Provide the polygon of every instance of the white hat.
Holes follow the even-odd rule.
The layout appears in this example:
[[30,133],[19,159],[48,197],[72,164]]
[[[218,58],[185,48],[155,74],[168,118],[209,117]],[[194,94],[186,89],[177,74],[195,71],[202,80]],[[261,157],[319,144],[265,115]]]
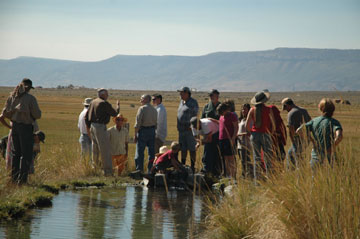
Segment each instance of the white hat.
[[83,105],[85,106],[89,106],[93,99],[91,98],[86,98],[84,101]]
[[166,153],[169,149],[168,150],[167,146],[162,146],[161,148],[160,146],[159,153],[162,154]]

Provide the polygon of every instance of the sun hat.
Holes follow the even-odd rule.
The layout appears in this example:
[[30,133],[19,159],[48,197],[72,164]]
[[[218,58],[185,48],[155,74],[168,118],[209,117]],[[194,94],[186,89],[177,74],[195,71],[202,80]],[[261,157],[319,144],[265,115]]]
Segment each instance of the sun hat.
[[83,104],[85,106],[89,106],[93,99],[91,98],[85,98]]
[[156,153],[155,156],[157,156],[157,157],[167,152],[168,150],[169,152],[169,150],[166,145],[161,147],[160,146],[159,153]]
[[262,90],[264,91],[257,92],[253,98],[252,98],[250,102],[251,104],[256,105],[261,104],[267,102],[270,98],[270,94],[268,90]]
[[125,118],[122,114],[118,114],[117,116],[113,118],[113,120],[115,123],[117,119],[122,119],[122,120],[125,124],[127,122],[127,118]]

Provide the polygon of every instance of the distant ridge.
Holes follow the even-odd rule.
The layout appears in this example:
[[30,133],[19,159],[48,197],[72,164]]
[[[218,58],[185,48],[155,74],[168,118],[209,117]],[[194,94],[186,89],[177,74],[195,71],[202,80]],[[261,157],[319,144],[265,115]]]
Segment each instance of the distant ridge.
[[214,88],[224,91],[256,91],[266,88],[272,91],[323,91],[336,89],[341,90],[360,90],[360,50],[317,49],[301,48],[277,48],[273,50],[238,52],[216,52],[201,56],[183,56],[167,55],[163,56],[139,55],[118,55],[101,61],[87,62],[29,57],[20,57],[8,60],[0,60],[0,86],[15,86],[24,76],[33,79],[35,85],[46,87],[55,87],[59,85],[74,85],[90,87],[104,87],[117,89],[140,90],[175,90],[184,85],[201,90],[207,90]]

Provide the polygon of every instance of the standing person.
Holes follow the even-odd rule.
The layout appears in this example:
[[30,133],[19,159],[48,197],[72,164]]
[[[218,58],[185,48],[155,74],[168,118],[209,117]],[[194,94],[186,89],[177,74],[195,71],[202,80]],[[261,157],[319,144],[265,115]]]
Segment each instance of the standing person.
[[143,172],[144,166],[144,152],[146,145],[148,148],[148,171],[150,171],[152,167],[153,161],[155,157],[155,132],[157,124],[157,112],[155,108],[150,104],[151,99],[151,95],[142,95],[140,99],[141,106],[138,109],[136,117],[135,126],[135,134],[134,141],[136,144],[135,160],[136,170]]
[[[237,145],[239,155],[241,159],[242,165],[242,176],[245,177],[253,175],[253,165],[250,158],[252,148],[250,140],[250,131],[247,130],[246,125],[246,121],[248,113],[250,109],[250,104],[246,103],[242,107],[240,114],[239,121],[238,137],[238,141]],[[252,121],[250,126],[251,128],[252,126]]]
[[216,109],[221,102],[219,102],[219,96],[220,94],[218,90],[214,89],[212,89],[209,93],[210,100],[204,107],[202,113],[201,118],[212,118],[218,120],[219,120],[220,117]]
[[[265,164],[265,172],[268,173],[272,166],[271,162],[273,153],[272,150],[272,131],[276,127],[271,123],[275,121],[271,117],[270,110],[271,109],[264,104],[270,99],[270,93],[267,91],[262,91],[256,93],[254,97],[251,100],[251,104],[256,105],[251,108],[248,114],[246,125],[247,129],[251,132],[250,140],[253,148],[254,177],[255,181],[260,174],[261,164],[261,150],[263,150],[263,156]],[[251,126],[251,122],[253,122],[252,128]]]
[[45,136],[44,132],[40,131],[36,131],[34,134],[34,142],[33,153],[33,157],[30,165],[29,174],[34,174],[35,172],[35,160],[37,156],[40,152],[40,142],[45,143],[44,140],[45,140]]
[[[202,172],[206,173],[210,173],[216,176],[221,175],[222,168],[221,159],[219,148],[219,133],[217,128],[216,132],[212,132],[211,139],[204,141],[204,148],[202,160],[203,166]],[[209,93],[210,101],[204,106],[201,117],[200,124],[206,124],[207,121],[210,125],[209,120],[201,120],[206,119],[212,118],[213,119],[219,120],[220,117],[216,109],[220,105],[219,98],[220,94],[218,90],[212,89]],[[218,129],[218,123],[217,126]]]
[[90,136],[92,140],[92,155],[93,163],[99,165],[99,155],[101,152],[102,164],[105,176],[112,176],[112,165],[111,154],[110,141],[106,126],[109,122],[111,116],[115,117],[119,113],[120,107],[119,101],[117,101],[117,109],[115,110],[112,106],[107,100],[109,96],[108,91],[102,88],[98,90],[98,97],[91,102],[88,110],[85,116],[85,121],[87,126],[87,130],[91,132]]
[[118,176],[120,176],[125,167],[128,157],[128,151],[129,133],[128,129],[123,125],[127,122],[127,119],[123,117],[123,114],[119,114],[114,118],[113,119],[116,125],[108,129],[110,140],[112,159],[113,167]]
[[84,108],[80,114],[78,120],[78,127],[80,131],[80,135],[79,142],[81,146],[81,154],[83,158],[86,155],[88,155],[90,161],[91,159],[91,144],[92,144],[90,136],[86,126],[85,119],[86,112],[87,112],[89,107],[92,100],[92,98],[86,98],[84,101],[83,106],[84,104]]
[[301,157],[303,150],[304,139],[300,135],[296,133],[296,129],[297,129],[303,124],[309,122],[311,118],[306,109],[299,107],[295,105],[292,99],[288,98],[284,98],[282,101],[283,110],[286,110],[288,113],[287,117],[289,132],[290,137],[292,144],[288,151],[287,156],[287,163],[288,167],[298,167],[298,161]]
[[319,103],[318,107],[322,115],[311,120],[305,124],[308,134],[309,139],[311,140],[314,146],[311,153],[311,167],[314,169],[318,164],[322,164],[326,158],[331,166],[335,159],[336,161],[336,146],[342,141],[343,135],[343,130],[340,122],[332,117],[335,110],[335,105],[331,100],[327,98],[323,98]]
[[155,141],[155,153],[158,153],[161,146],[163,146],[165,142],[167,134],[167,112],[163,104],[162,103],[162,95],[160,94],[154,94],[152,97],[152,102],[156,109],[158,114],[157,119],[157,123]]
[[218,110],[220,116],[219,123],[219,143],[221,152],[225,165],[225,175],[234,179],[236,179],[236,175],[237,169],[235,152],[234,154],[235,146],[235,140],[237,136],[238,128],[238,119],[235,114],[231,110],[231,103],[227,101],[219,105]]
[[190,151],[191,168],[193,172],[195,172],[196,150],[196,141],[192,133],[190,125],[190,119],[197,116],[199,108],[198,103],[195,99],[191,97],[191,92],[188,87],[184,87],[179,90],[181,99],[178,109],[177,116],[177,127],[179,135],[179,142],[181,146],[181,163],[185,165],[186,163],[187,151]]
[[38,105],[36,98],[29,93],[33,88],[31,79],[24,78],[8,98],[2,113],[5,117],[10,119],[12,123],[11,137],[13,142],[14,150],[14,154],[12,162],[12,174],[11,174],[13,182],[20,184],[27,183],[30,165],[32,160],[34,140],[33,133],[33,124],[35,120],[41,118],[41,111]]
[[286,128],[282,119],[280,113],[279,109],[274,105],[269,105],[271,115],[273,116],[275,129],[274,128],[272,136],[273,146],[273,150],[276,156],[276,157],[279,162],[283,162],[285,158],[286,155],[284,146],[286,145],[287,136],[286,129]]

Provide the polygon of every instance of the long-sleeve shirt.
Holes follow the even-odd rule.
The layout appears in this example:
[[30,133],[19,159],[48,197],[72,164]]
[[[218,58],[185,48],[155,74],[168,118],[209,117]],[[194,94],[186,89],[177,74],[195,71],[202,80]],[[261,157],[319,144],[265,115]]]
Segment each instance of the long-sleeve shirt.
[[110,119],[111,116],[115,117],[119,112],[119,106],[116,111],[110,103],[100,98],[95,98],[91,103],[87,112],[85,116],[85,121],[88,127],[90,128],[91,123],[96,123],[105,124],[109,123]]
[[[19,123],[28,124],[33,124],[35,120],[40,119],[41,117],[41,111],[39,107],[36,99],[33,95],[26,93],[20,97],[16,98],[12,96],[9,97],[2,112],[4,116],[10,119],[11,121]],[[11,110],[11,114],[7,114],[7,110]]]
[[156,110],[153,106],[148,103],[144,105],[143,105],[140,107],[139,108],[136,117],[135,128],[139,129],[142,127],[148,127],[157,126],[157,114],[158,114]]
[[159,138],[164,143],[167,135],[167,112],[163,104],[160,104],[156,106],[156,109],[158,114],[157,121],[156,138]]
[[87,112],[88,108],[84,107],[84,108],[80,114],[78,120],[78,127],[80,131],[80,134],[88,134],[87,131],[85,120],[85,116]]
[[190,119],[195,116],[197,116],[199,108],[198,106],[198,102],[194,99],[190,97],[185,103],[183,100],[181,100],[178,108],[177,119],[177,128],[179,132],[190,130]]

